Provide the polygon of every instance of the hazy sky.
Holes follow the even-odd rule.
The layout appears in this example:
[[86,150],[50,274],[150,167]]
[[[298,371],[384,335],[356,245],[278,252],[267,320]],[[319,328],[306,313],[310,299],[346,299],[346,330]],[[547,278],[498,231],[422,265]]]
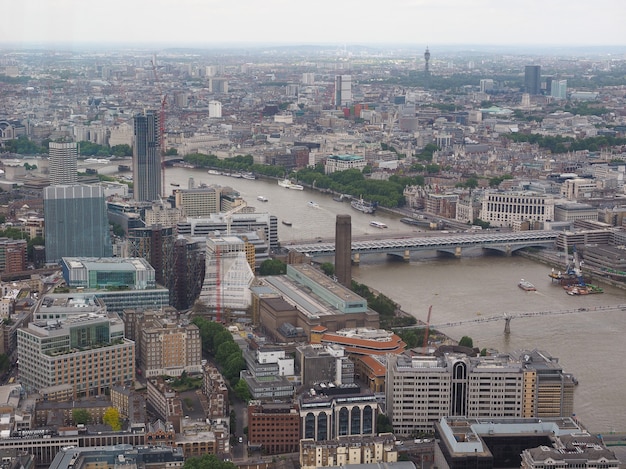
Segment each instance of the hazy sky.
[[114,43],[139,43],[164,45],[237,43],[334,44],[370,44],[381,43],[431,45],[443,44],[494,45],[626,45],[626,0],[321,0],[24,0],[4,1],[0,31],[0,43]]

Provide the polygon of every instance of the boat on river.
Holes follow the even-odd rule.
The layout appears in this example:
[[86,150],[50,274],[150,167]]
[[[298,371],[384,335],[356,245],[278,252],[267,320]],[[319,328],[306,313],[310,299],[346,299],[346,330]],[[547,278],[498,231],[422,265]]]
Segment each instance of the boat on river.
[[375,221],[371,221],[370,224],[370,226],[381,229],[387,228],[389,227],[385,224],[381,222]]
[[525,291],[536,291],[536,287],[530,282],[522,278],[518,284],[518,287]]
[[314,208],[319,208],[319,204],[313,201],[309,201],[307,204],[309,207]]
[[362,198],[352,200],[351,203],[352,208],[367,214],[371,214],[375,212],[377,205],[374,203],[368,202]]
[[257,200],[263,202],[268,202],[268,198],[262,195],[258,195],[260,196],[257,196]]
[[292,183],[290,179],[284,178],[286,179],[280,180],[278,182],[278,186],[293,190],[302,190],[305,188],[301,185]]

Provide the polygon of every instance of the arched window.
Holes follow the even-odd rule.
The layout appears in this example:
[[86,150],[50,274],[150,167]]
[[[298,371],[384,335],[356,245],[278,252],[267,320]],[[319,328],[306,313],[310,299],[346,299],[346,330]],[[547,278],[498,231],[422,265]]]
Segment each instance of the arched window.
[[363,428],[362,433],[365,435],[373,433],[373,411],[372,407],[368,405],[363,410]]
[[342,407],[339,412],[339,424],[338,435],[341,436],[348,435],[348,430],[349,412],[347,408],[346,407]]
[[318,416],[318,424],[317,437],[317,441],[320,441],[329,439],[328,432],[328,417],[325,412],[321,412]]
[[304,427],[304,438],[315,438],[315,417],[313,413],[308,413],[305,418]]
[[361,433],[361,409],[356,406],[352,408],[351,412],[350,435],[357,435]]

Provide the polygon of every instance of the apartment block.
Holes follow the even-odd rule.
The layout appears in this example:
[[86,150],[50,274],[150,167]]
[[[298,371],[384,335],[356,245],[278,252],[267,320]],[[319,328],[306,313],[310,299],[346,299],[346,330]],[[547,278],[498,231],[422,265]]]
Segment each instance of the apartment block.
[[312,439],[303,439],[300,444],[300,461],[301,469],[314,469],[324,467],[341,467],[349,465],[372,465],[376,467],[381,467],[381,463],[394,463],[398,461],[398,453],[393,434],[388,433],[376,436],[350,437],[339,437],[333,440],[319,441]]

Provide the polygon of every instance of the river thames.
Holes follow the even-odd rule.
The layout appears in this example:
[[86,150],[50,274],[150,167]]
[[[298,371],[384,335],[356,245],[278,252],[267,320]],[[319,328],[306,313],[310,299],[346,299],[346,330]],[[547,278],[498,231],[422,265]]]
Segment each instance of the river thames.
[[[404,310],[421,320],[426,321],[428,310],[432,304],[431,325],[487,317],[505,313],[576,310],[571,314],[512,319],[510,335],[504,335],[504,320],[443,328],[442,332],[457,340],[466,335],[472,338],[475,346],[505,352],[523,349],[540,349],[557,358],[566,372],[574,375],[580,381],[575,392],[575,409],[577,417],[593,432],[626,431],[626,412],[622,401],[626,378],[619,363],[626,355],[626,312],[596,312],[593,307],[626,303],[626,291],[606,286],[603,294],[583,296],[568,296],[561,287],[551,284],[548,266],[517,256],[508,257],[481,255],[459,258],[439,257],[433,252],[414,257],[409,263],[388,260],[384,255],[362,256],[360,265],[353,268],[353,278],[383,293],[401,305]],[[365,238],[381,234],[381,230],[370,226],[370,221],[377,220],[389,226],[384,231],[389,238],[416,235],[416,230],[400,222],[397,216],[379,213],[374,216],[355,211],[346,203],[334,202],[330,196],[309,190],[297,191],[280,188],[274,180],[246,180],[208,174],[206,170],[166,168],[166,185],[173,190],[172,183],[187,189],[190,177],[198,185],[202,183],[234,187],[246,201],[260,212],[268,212],[291,223],[291,228],[279,223],[279,238],[283,245],[317,237],[334,238],[336,214],[351,214],[353,238]],[[525,292],[516,286],[522,277],[537,286],[537,292]],[[115,165],[98,168],[100,174],[112,174],[118,169]],[[315,202],[320,208],[308,207],[309,200]],[[259,195],[266,196],[267,202],[256,201]]]

